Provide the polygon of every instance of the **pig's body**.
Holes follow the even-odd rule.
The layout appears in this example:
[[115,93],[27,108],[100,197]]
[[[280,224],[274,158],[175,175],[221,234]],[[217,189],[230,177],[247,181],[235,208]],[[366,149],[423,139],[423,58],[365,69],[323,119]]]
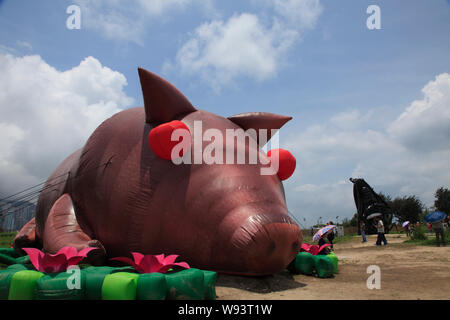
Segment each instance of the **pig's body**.
[[[147,144],[147,136],[152,129],[162,122],[175,119],[181,121],[193,132],[194,121],[202,121],[203,130],[214,127],[225,134],[225,130],[242,128],[232,121],[202,110],[182,108],[171,114],[157,115],[159,121],[149,121],[149,110],[146,98],[146,82],[142,80],[143,75],[140,69],[146,107],[128,109],[113,116],[97,128],[82,148],[71,155],[52,173],[42,191],[37,208],[34,234],[30,233],[30,225],[16,237],[15,248],[24,247],[31,238],[48,252],[55,252],[63,246],[87,247],[96,246],[109,257],[126,256],[133,252],[152,254],[179,254],[181,259],[194,267],[231,273],[255,275],[274,273],[284,268],[295,256],[301,245],[301,229],[288,216],[282,184],[276,174],[267,176],[260,173],[261,165],[249,164],[184,164],[178,165],[158,157]],[[171,92],[171,103],[179,107],[184,101],[184,96],[174,99]],[[156,81],[156,87],[168,85],[157,77],[149,73]],[[261,158],[266,157],[260,148],[256,147]]]

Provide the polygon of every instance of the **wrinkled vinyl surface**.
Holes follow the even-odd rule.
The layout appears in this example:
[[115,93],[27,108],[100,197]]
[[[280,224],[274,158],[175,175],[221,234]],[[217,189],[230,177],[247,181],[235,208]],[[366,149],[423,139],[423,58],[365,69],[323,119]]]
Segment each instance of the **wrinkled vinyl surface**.
[[[261,175],[262,164],[176,164],[156,156],[146,141],[151,129],[163,123],[175,120],[183,122],[192,133],[193,145],[204,151],[210,142],[204,142],[195,129],[194,121],[201,121],[202,130],[214,129],[226,136],[226,129],[259,128],[278,129],[291,118],[268,113],[248,113],[226,118],[204,111],[195,109],[177,89],[165,80],[141,68],[139,72],[144,98],[145,106],[128,109],[118,113],[105,121],[94,131],[84,146],[64,160],[49,178],[39,199],[34,228],[23,230],[18,235],[21,241],[14,244],[16,248],[33,245],[54,253],[63,246],[75,246],[78,250],[90,246],[98,247],[105,257],[128,256],[132,251],[147,254],[177,254],[193,267],[230,273],[254,275],[274,273],[286,267],[300,249],[302,236],[299,226],[289,218],[282,183],[276,174]],[[268,161],[261,147],[247,139],[234,144],[235,152],[256,152],[262,160]]]

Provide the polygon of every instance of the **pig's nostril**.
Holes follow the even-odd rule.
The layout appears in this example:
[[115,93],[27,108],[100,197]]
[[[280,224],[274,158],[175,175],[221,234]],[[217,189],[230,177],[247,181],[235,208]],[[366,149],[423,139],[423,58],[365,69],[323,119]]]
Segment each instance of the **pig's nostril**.
[[271,241],[268,252],[269,254],[269,255],[273,253],[275,251],[276,245],[274,241]]

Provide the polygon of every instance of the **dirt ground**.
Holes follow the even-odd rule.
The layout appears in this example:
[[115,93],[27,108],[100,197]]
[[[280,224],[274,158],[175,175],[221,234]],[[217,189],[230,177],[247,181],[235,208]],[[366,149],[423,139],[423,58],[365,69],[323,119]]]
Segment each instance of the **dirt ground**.
[[[284,271],[272,276],[255,278],[224,275],[220,274],[217,281],[216,291],[219,300],[249,299],[274,300],[321,299],[342,300],[375,299],[380,300],[384,299],[395,300],[405,299],[409,300],[450,299],[450,246],[442,247],[421,246],[403,243],[406,239],[405,235],[394,234],[386,235],[388,246],[375,247],[376,236],[368,236],[368,243],[361,243],[361,237],[357,236],[346,242],[335,244],[335,252],[339,260],[339,273],[332,278],[323,279],[311,276],[301,275],[292,275],[288,272]],[[379,266],[381,273],[381,289],[368,289],[366,283],[371,274],[367,273],[367,268],[370,264]]]

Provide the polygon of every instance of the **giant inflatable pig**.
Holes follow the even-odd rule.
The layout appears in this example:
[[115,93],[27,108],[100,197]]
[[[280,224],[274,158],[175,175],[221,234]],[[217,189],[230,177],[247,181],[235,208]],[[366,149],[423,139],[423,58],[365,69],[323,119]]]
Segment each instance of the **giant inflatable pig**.
[[[268,175],[261,174],[262,164],[208,164],[204,163],[178,164],[159,156],[149,143],[149,133],[162,125],[175,121],[193,131],[194,121],[201,121],[203,130],[213,128],[225,134],[226,129],[278,129],[292,118],[263,112],[240,114],[226,118],[193,107],[183,94],[167,81],[148,71],[138,68],[145,106],[128,109],[120,112],[103,122],[93,133],[82,148],[76,151],[63,161],[50,176],[42,190],[37,204],[36,217],[25,225],[13,241],[16,250],[26,247],[36,247],[53,254],[66,245],[78,248],[97,247],[96,256],[106,258],[129,256],[131,251],[149,254],[177,254],[193,267],[232,274],[259,275],[273,274],[285,268],[294,258],[301,247],[302,235],[300,228],[288,215],[282,182],[276,173]],[[248,153],[254,147],[261,159],[270,160],[258,144],[249,144],[248,138],[244,149]],[[157,141],[163,150],[171,142]],[[201,149],[206,146],[206,142],[200,142]],[[202,138],[193,136],[193,140]]]

